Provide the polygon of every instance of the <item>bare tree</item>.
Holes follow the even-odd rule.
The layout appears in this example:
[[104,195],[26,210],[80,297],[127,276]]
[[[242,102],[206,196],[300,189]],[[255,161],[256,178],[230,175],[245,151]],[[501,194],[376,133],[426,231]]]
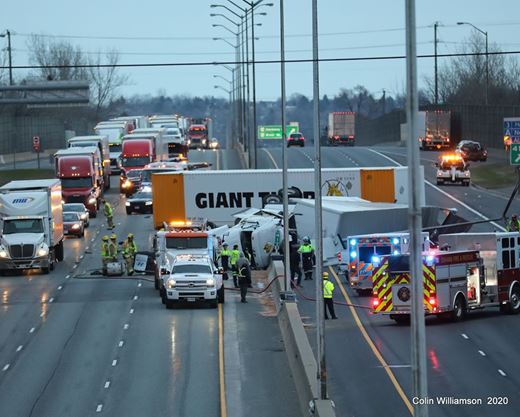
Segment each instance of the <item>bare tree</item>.
[[128,83],[129,79],[128,75],[120,74],[117,67],[119,60],[119,55],[117,51],[112,50],[105,53],[105,62],[103,62],[100,53],[89,59],[89,77],[91,84],[91,95],[98,111],[112,100],[118,88]]

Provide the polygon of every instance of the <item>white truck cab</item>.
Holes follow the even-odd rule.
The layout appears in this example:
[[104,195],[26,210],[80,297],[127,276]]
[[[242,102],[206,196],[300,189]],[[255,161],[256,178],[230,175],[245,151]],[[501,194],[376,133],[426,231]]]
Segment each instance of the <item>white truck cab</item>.
[[437,185],[442,185],[448,183],[454,184],[458,183],[465,186],[470,186],[471,176],[469,169],[469,166],[459,154],[446,154],[441,156],[440,160],[441,161],[435,164],[437,168],[436,179]]
[[214,308],[219,303],[224,303],[224,290],[222,274],[216,267],[212,259],[206,255],[177,255],[171,262],[171,266],[167,274],[162,276],[164,290],[162,293],[162,300],[168,309],[173,307],[174,303],[182,301],[192,302],[201,301],[209,302]]

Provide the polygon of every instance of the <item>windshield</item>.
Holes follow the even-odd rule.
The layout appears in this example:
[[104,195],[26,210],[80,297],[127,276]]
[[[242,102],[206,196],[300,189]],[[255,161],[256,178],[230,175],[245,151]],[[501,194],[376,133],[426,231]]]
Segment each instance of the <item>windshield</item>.
[[63,207],[63,212],[85,212],[86,210],[85,206],[82,204],[64,204]]
[[126,157],[122,158],[122,163],[120,164],[124,167],[140,166],[144,166],[150,163],[150,157],[144,156],[142,157]]
[[142,171],[140,170],[131,170],[127,172],[126,176],[129,178],[139,178],[141,174]]
[[62,188],[81,188],[92,187],[92,178],[90,177],[79,177],[75,178],[61,178],[61,182]]
[[194,128],[190,128],[189,131],[190,135],[205,135],[207,134],[207,130],[203,128],[200,128],[196,127]]
[[69,147],[86,147],[97,146],[97,143],[95,142],[71,142],[69,145]]
[[120,143],[110,143],[109,146],[109,152],[121,152],[122,150],[122,144]]
[[294,133],[289,136],[294,139],[298,139],[302,138],[303,135],[299,133]]
[[152,194],[148,192],[138,192],[132,196],[132,199],[147,200],[151,200],[152,198]]
[[80,220],[79,215],[76,213],[68,212],[64,212],[63,215],[63,221],[66,222],[76,222]]
[[3,228],[3,234],[8,235],[8,234],[25,233],[44,233],[42,220],[40,219],[15,219],[11,220],[5,220]]
[[203,249],[207,248],[207,237],[166,237],[166,248],[171,249]]
[[166,132],[167,135],[175,135],[180,136],[180,130],[177,128],[168,128]]
[[176,265],[172,270],[172,274],[210,274],[212,273],[211,268],[207,265],[187,264],[189,265]]
[[95,131],[97,135],[107,136],[109,141],[120,141],[123,134],[123,128],[117,127],[99,127],[95,129]]
[[152,174],[155,173],[160,173],[174,171],[179,170],[175,168],[168,169],[164,168],[160,169],[152,170],[143,170],[141,176],[141,180],[142,182],[151,183]]

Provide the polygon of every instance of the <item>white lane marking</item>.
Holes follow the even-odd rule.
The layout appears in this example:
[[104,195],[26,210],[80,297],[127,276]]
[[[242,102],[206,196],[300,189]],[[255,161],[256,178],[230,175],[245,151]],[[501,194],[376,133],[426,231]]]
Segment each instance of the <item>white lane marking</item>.
[[142,284],[140,281],[137,286],[140,287],[142,286]]
[[127,330],[129,328],[129,324],[124,324],[123,328],[124,326],[124,330]]
[[112,366],[115,367],[117,365],[117,361],[115,358],[112,362]]
[[132,309],[134,308],[130,309],[129,314],[133,314],[134,313],[134,309]]
[[33,333],[35,331],[35,327],[32,327],[29,331],[29,333]]
[[95,238],[93,238],[92,237],[91,242],[94,242],[95,240]]
[[138,297],[136,294],[133,298],[133,300],[137,300],[138,298]]
[[[411,365],[407,364],[402,364],[400,365],[389,365],[385,367],[387,368],[411,368]],[[379,368],[383,368],[383,366],[376,366]]]
[[[432,183],[425,179],[425,183],[437,191],[441,193],[453,201],[459,204],[471,212],[475,214],[484,220],[490,220],[490,219],[468,205],[454,197],[449,194]],[[372,149],[367,149],[370,151],[390,161],[398,166],[403,166],[403,165],[391,158],[379,152]],[[499,229],[505,232],[506,230],[505,228],[494,222],[489,222],[498,229]]]
[[275,169],[279,169],[279,167],[272,155],[271,152],[264,148],[261,149],[267,154],[271,161]]
[[110,387],[110,381],[107,380],[104,385],[104,388],[107,389]]
[[102,404],[98,404],[96,410],[97,413],[100,413],[102,410],[103,406]]
[[58,290],[62,290],[63,287],[61,285],[57,287]]
[[54,298],[51,297],[49,300],[49,303],[53,303],[54,299]]
[[20,352],[23,348],[23,345],[19,345],[16,350],[16,352]]
[[481,350],[478,350],[478,352],[481,356],[485,357],[486,355],[486,353]]
[[10,366],[9,362],[8,364],[7,364],[3,367],[2,371],[4,371],[4,372],[8,370]]
[[45,314],[43,311],[40,315],[40,317],[44,317],[45,315]]
[[119,347],[123,347],[124,343],[124,342],[125,341],[121,340],[118,345]]
[[84,255],[82,255],[81,254],[80,259],[83,259],[84,257]]
[[508,376],[507,375],[503,370],[499,369],[498,370],[499,374],[503,376],[504,377]]
[[68,275],[67,276],[66,274],[65,279],[69,279],[70,278],[70,274]]
[[461,336],[465,339],[469,339],[469,338],[466,334],[462,333]]
[[89,246],[86,246],[85,250],[87,251],[91,248]]
[[76,263],[73,267],[73,269],[76,269],[78,266]]

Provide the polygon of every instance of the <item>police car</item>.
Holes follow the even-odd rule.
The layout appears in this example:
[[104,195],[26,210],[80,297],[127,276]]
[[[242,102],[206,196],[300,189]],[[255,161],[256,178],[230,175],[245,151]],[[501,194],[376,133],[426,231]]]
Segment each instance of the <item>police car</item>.
[[162,301],[168,309],[172,308],[174,304],[182,301],[191,302],[203,301],[210,303],[212,307],[217,307],[217,303],[224,303],[224,288],[222,276],[222,271],[217,268],[210,257],[206,255],[178,255],[172,261],[169,273],[161,276],[161,289],[160,289]]
[[471,176],[469,166],[460,154],[445,154],[440,157],[440,161],[434,165],[437,167],[436,179],[437,185],[441,185],[449,183],[454,184],[460,184],[466,186],[470,186]]

